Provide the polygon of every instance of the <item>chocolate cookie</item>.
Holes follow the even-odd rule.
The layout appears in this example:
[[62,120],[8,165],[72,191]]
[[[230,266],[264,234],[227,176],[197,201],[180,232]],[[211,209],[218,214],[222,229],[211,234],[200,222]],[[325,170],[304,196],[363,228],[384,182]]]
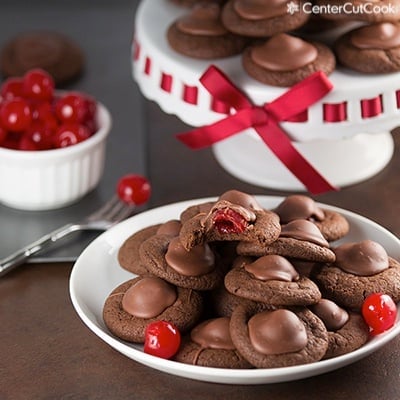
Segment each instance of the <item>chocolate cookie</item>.
[[210,290],[216,288],[222,283],[224,272],[222,268],[219,268],[218,261],[214,253],[208,244],[200,245],[195,247],[190,251],[185,250],[180,242],[179,237],[173,238],[167,235],[155,235],[144,242],[140,248],[140,255],[142,262],[146,263],[149,272],[177,286],[198,290]]
[[48,72],[54,79],[56,86],[61,86],[71,81],[76,78],[82,73],[84,66],[84,56],[82,51],[76,43],[64,35],[56,32],[48,31],[34,31],[19,34],[6,43],[1,52],[0,57],[0,64],[1,72],[4,77],[22,76],[28,71],[35,68],[40,68]]
[[110,331],[119,338],[130,342],[143,343],[145,338],[145,328],[150,323],[159,320],[164,320],[173,323],[182,333],[186,332],[194,326],[199,319],[203,309],[202,297],[196,292],[192,290],[176,287],[156,277],[138,277],[121,284],[109,294],[103,308],[103,320]]
[[363,26],[346,33],[335,42],[334,47],[337,57],[341,64],[347,67],[360,72],[372,74],[390,73],[400,71],[400,27],[399,23],[394,23],[386,22],[371,25]]
[[241,356],[236,349],[230,336],[229,324],[230,320],[227,316],[203,321],[192,329],[190,335],[183,339],[179,350],[173,360],[188,364],[210,367],[236,369],[252,368],[252,365]]
[[255,208],[247,201],[253,197],[243,193],[243,201],[239,200],[230,201],[223,198],[218,200],[207,214],[201,213],[183,223],[180,235],[181,241],[185,248],[188,249],[201,243],[217,241],[255,241],[262,245],[273,242],[279,236],[280,230],[279,217],[273,212],[259,208]]
[[360,0],[351,2],[347,0],[316,0],[315,2],[320,12],[319,15],[327,19],[361,21],[372,23],[376,22],[389,21],[395,22],[400,20],[400,0]]
[[316,42],[309,42],[294,36],[283,33],[273,36],[265,41],[259,42],[246,48],[242,56],[243,66],[245,70],[251,77],[260,82],[269,85],[283,87],[289,87],[303,80],[317,71],[321,71],[328,75],[335,69],[336,62],[334,54],[326,45]]
[[314,223],[319,229],[327,241],[331,242],[339,239],[345,236],[349,231],[349,224],[345,217],[337,212],[319,207],[313,199],[304,195],[290,195],[285,198],[273,211],[279,215],[281,224],[285,224],[296,219],[306,219]]
[[149,273],[145,265],[141,260],[139,254],[139,249],[142,243],[150,237],[156,234],[158,229],[161,224],[157,224],[142,229],[136,232],[126,239],[120,248],[118,252],[118,261],[121,267],[135,274],[140,275],[145,275]]
[[240,242],[237,246],[237,253],[241,255],[258,257],[270,254],[280,255],[287,258],[292,258],[306,261],[323,262],[333,262],[336,258],[334,252],[329,248],[329,244],[323,236],[316,225],[309,221],[302,219],[298,219],[290,222],[282,226],[281,232],[279,238],[270,244],[261,246],[258,242]]
[[279,368],[316,362],[322,359],[328,347],[328,333],[322,321],[307,308],[281,309],[270,311],[260,310],[259,305],[255,304],[247,308],[240,306],[236,308],[231,317],[230,329],[232,340],[241,355],[257,368]]
[[298,8],[298,12],[291,14],[288,11],[288,5],[289,1],[283,0],[230,0],[225,5],[222,12],[222,21],[225,27],[232,32],[245,36],[254,37],[268,37],[276,34],[293,30],[305,24],[309,18],[310,14],[303,11],[304,0],[294,0],[290,2],[293,6]]
[[321,294],[316,284],[305,276],[300,276],[290,262],[283,257],[275,255],[267,255],[254,260],[248,257],[239,257],[236,261],[233,269],[228,272],[225,277],[225,286],[228,291],[237,296],[247,299],[259,302],[263,302],[273,306],[304,306],[316,303],[321,299]]
[[327,299],[321,299],[318,303],[310,307],[311,311],[315,313],[324,323],[328,331],[328,337],[329,341],[328,348],[323,359],[327,359],[339,356],[353,351],[359,348],[366,343],[370,336],[369,328],[361,315],[353,312],[348,313],[345,309],[341,308],[331,301]]
[[180,219],[183,225],[186,221],[201,213],[205,213],[207,214],[211,209],[215,203],[214,201],[209,201],[211,202],[206,202],[198,204],[196,204],[185,209],[180,215]]
[[317,283],[323,296],[346,308],[353,310],[360,310],[365,299],[368,295],[378,292],[384,293],[392,297],[393,301],[397,303],[400,301],[400,263],[388,256],[382,247],[378,243],[368,240],[357,243],[346,243],[335,248],[336,260],[335,264],[326,264],[313,270],[311,278]]
[[170,46],[177,52],[186,56],[201,59],[212,59],[229,57],[241,53],[248,42],[245,38],[230,32],[223,26],[220,18],[221,8],[218,4],[212,3],[201,3],[194,6],[189,10],[188,14],[178,19],[168,28],[167,35],[167,39]]

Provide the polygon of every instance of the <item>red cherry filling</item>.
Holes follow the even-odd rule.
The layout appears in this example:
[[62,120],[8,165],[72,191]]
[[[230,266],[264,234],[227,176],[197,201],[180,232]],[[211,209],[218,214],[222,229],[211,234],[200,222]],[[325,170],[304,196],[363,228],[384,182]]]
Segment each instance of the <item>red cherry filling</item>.
[[241,233],[245,231],[248,225],[247,220],[241,215],[235,211],[228,208],[215,211],[213,218],[213,224],[216,228],[220,234]]

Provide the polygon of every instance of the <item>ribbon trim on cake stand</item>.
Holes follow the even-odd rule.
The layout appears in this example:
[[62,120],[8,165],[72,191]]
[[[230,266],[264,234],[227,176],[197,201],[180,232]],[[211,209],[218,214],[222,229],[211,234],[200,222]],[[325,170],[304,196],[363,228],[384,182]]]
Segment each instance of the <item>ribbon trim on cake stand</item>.
[[286,121],[294,118],[305,111],[309,106],[318,101],[333,89],[332,84],[323,72],[316,72],[294,86],[273,101],[260,106],[254,105],[229,79],[220,69],[213,65],[205,71],[200,80],[202,84],[214,98],[226,104],[236,112],[217,122],[176,135],[178,139],[191,149],[201,149],[210,146],[235,134],[252,127],[264,142],[278,158],[304,185],[310,193],[317,194],[338,189],[327,181],[298,151],[285,131],[279,126],[279,122]]

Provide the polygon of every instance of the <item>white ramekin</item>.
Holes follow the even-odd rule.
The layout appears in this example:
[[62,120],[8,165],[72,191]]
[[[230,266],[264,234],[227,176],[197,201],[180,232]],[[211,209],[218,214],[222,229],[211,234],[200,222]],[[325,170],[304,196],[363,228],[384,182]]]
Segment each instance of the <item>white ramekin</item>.
[[46,210],[58,208],[68,205],[78,200],[97,186],[103,173],[105,161],[106,140],[111,128],[111,117],[109,111],[99,102],[97,112],[98,131],[85,141],[65,148],[41,151],[27,151],[13,150],[0,147],[0,204],[23,210]]

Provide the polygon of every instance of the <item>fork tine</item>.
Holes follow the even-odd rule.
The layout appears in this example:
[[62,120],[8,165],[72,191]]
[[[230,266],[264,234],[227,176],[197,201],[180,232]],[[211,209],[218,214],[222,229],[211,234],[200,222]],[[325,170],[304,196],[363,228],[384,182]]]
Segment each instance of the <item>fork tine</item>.
[[117,195],[114,195],[110,200],[106,202],[103,206],[88,216],[86,220],[91,221],[99,219],[103,219],[112,211],[114,207],[118,205],[120,201]]
[[135,204],[129,205],[125,204],[121,202],[119,208],[116,207],[114,210],[115,211],[111,217],[109,218],[114,222],[118,222],[123,220],[131,215],[136,208]]

